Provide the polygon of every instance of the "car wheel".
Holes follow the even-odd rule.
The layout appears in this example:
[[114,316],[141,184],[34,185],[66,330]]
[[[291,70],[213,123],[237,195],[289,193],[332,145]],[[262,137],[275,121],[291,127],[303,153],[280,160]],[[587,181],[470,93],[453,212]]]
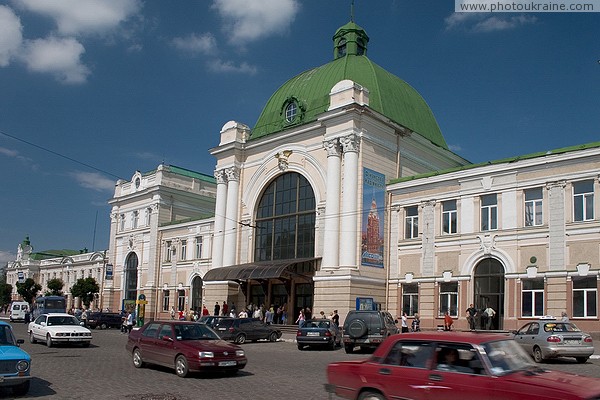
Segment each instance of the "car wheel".
[[181,355],[176,358],[175,365],[175,369],[177,376],[184,378],[188,375],[189,369],[187,359],[183,356]]
[[36,343],[36,339],[35,339],[33,331],[32,330],[29,334],[29,340],[31,344],[32,342],[32,344]]
[[542,351],[539,347],[535,347],[533,351],[533,357],[535,362],[538,363],[542,362],[544,358],[543,355]]
[[348,331],[350,338],[358,338],[362,337],[367,334],[368,330],[366,323],[364,321],[356,319],[351,322],[350,323],[348,327]]
[[46,338],[46,343],[47,347],[52,347],[52,340],[50,334],[48,334]]
[[30,388],[30,381],[28,380],[21,384],[14,386],[13,386],[12,390],[14,395],[17,396],[23,396],[27,394]]
[[354,351],[354,345],[352,344],[349,344],[345,345],[345,352],[348,354],[352,354]]
[[102,323],[100,326],[101,330],[102,328],[103,330],[108,328],[108,325],[106,323]]
[[588,358],[589,357],[576,357],[576,359],[577,363],[578,363],[582,364],[587,362]]
[[277,341],[278,337],[277,338],[277,334],[276,332],[272,332],[269,336],[268,340],[271,342],[273,342]]
[[237,344],[241,344],[245,343],[246,339],[246,336],[243,334],[238,334],[235,338],[234,342]]
[[140,350],[137,347],[133,352],[132,359],[134,367],[138,368],[142,368],[144,365]]
[[357,398],[360,400],[385,400],[385,398],[382,394],[375,392],[364,392]]

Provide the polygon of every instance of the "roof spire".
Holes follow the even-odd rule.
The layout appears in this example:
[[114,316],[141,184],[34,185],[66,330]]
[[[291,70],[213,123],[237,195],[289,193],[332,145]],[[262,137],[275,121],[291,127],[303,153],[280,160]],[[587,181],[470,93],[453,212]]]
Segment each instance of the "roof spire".
[[354,22],[354,0],[351,1],[350,17],[350,21],[353,22]]

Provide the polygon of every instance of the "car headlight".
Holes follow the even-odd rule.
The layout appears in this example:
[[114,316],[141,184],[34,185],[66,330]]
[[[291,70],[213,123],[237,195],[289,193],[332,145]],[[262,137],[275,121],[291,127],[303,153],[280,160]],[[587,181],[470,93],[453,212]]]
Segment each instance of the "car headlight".
[[214,358],[214,354],[213,352],[201,351],[199,353],[199,357],[202,358]]
[[21,360],[16,364],[17,371],[22,372],[27,371],[29,368],[29,362],[25,360]]
[[244,350],[236,350],[236,356],[241,357],[245,355],[245,354]]

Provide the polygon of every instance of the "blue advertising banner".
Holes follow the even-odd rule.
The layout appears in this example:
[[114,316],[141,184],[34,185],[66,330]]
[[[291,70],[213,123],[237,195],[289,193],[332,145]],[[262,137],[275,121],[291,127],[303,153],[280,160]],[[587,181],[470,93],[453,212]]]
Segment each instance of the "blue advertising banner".
[[385,175],[364,167],[363,176],[363,195],[362,236],[361,265],[366,266],[370,266],[383,268],[383,263],[384,245],[383,240],[384,236],[385,180]]

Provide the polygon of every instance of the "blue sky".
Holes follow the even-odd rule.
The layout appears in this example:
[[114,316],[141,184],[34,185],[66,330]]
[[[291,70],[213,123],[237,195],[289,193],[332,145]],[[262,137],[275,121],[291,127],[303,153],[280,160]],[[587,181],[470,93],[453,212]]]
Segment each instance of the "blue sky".
[[[303,71],[332,61],[332,37],[336,29],[350,20],[350,0],[197,0],[6,0],[0,2],[0,261],[13,260],[19,243],[29,234],[35,250],[87,248],[101,250],[108,248],[110,200],[118,177],[130,179],[136,170],[151,171],[162,162],[213,175],[215,161],[207,150],[218,145],[220,128],[231,119],[253,126],[269,96],[285,81]],[[450,148],[468,160],[479,162],[600,140],[600,13],[455,14],[453,1],[379,1],[355,0],[355,21],[369,34],[368,57],[416,88],[430,105]]]

